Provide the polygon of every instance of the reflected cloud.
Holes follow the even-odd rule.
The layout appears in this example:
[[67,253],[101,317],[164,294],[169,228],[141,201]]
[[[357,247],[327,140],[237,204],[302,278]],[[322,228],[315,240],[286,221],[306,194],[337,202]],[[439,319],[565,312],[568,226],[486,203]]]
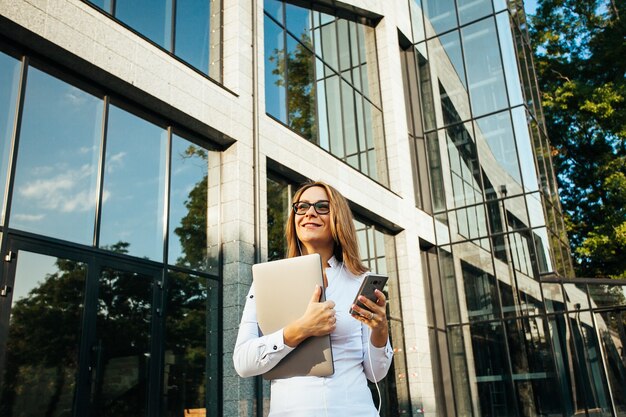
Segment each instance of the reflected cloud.
[[66,102],[75,107],[83,107],[85,102],[87,101],[87,97],[84,92],[74,87],[72,87],[64,94],[64,98]]
[[35,215],[23,214],[16,214],[12,216],[12,219],[21,222],[38,222],[44,219],[46,215],[42,214]]
[[111,172],[116,168],[120,167],[124,165],[123,161],[127,154],[126,152],[120,152],[115,154],[114,154],[107,157],[107,172]]
[[19,193],[21,196],[28,200],[34,201],[33,205],[39,207],[50,210],[56,210],[67,213],[78,212],[84,212],[92,210],[95,205],[95,196],[94,192],[91,188],[91,175],[93,171],[90,165],[84,165],[78,169],[69,170],[59,173],[55,176],[43,179],[38,178],[28,182],[20,188]]

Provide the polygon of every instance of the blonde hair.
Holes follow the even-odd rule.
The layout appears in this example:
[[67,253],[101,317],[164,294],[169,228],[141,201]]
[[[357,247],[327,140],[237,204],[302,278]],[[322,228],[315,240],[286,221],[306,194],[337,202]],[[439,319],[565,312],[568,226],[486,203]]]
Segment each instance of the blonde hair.
[[[355,228],[352,214],[347,201],[334,187],[320,181],[310,181],[301,186],[295,193],[293,198],[292,203],[298,202],[301,196],[307,189],[315,187],[320,187],[324,189],[328,196],[330,208],[330,226],[331,232],[334,242],[334,255],[337,260],[344,263],[347,269],[354,275],[361,275],[367,271],[365,265],[361,262]],[[286,237],[288,245],[287,254],[287,258],[301,256],[299,240],[297,236],[295,224],[295,214],[292,208],[290,210],[286,227]]]

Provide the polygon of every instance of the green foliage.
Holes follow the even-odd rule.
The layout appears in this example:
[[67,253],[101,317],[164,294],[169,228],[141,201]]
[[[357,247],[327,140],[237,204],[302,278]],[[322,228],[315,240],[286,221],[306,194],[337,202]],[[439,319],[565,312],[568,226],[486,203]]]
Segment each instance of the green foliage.
[[625,0],[541,0],[535,16],[531,17],[531,40],[535,48],[535,63],[543,104],[546,130],[554,147],[553,158],[559,181],[561,198],[578,276],[603,276],[626,277],[626,251],[623,243],[626,220],[626,85],[626,25],[624,21],[626,7]]
[[267,215],[268,241],[268,260],[275,260],[285,258],[287,250],[287,243],[285,233],[285,227],[288,214],[290,198],[288,185],[281,181],[269,178],[267,182],[267,199],[268,211]]
[[314,71],[315,59],[312,53],[312,43],[309,36],[302,34],[301,38],[292,51],[287,52],[283,49],[275,49],[268,59],[274,66],[272,73],[278,76],[276,85],[286,87],[288,124],[295,131],[311,141],[317,141],[317,133],[315,119],[316,115],[315,96],[315,78]]

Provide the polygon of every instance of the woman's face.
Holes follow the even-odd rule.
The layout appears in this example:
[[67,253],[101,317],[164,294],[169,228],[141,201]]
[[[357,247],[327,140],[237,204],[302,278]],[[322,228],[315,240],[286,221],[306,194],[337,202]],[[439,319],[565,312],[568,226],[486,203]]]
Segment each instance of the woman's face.
[[324,214],[317,213],[313,204],[322,201],[328,201],[329,198],[324,188],[316,186],[306,189],[299,198],[299,202],[304,202],[312,204],[304,214],[295,214],[294,218],[297,237],[306,245],[319,248],[328,245],[332,246],[334,242],[331,231],[330,223],[331,219],[330,213]]

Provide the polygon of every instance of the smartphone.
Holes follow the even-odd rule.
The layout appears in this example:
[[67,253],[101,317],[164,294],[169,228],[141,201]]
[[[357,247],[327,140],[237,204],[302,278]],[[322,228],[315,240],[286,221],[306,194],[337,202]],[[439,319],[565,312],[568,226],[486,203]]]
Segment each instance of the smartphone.
[[[362,295],[374,302],[377,300],[377,296],[375,294],[375,289],[382,291],[389,277],[383,275],[375,274],[370,274],[365,276],[352,304],[356,304],[356,305],[369,311],[365,305],[358,300],[359,296]],[[350,310],[350,314],[359,314],[351,308]]]

